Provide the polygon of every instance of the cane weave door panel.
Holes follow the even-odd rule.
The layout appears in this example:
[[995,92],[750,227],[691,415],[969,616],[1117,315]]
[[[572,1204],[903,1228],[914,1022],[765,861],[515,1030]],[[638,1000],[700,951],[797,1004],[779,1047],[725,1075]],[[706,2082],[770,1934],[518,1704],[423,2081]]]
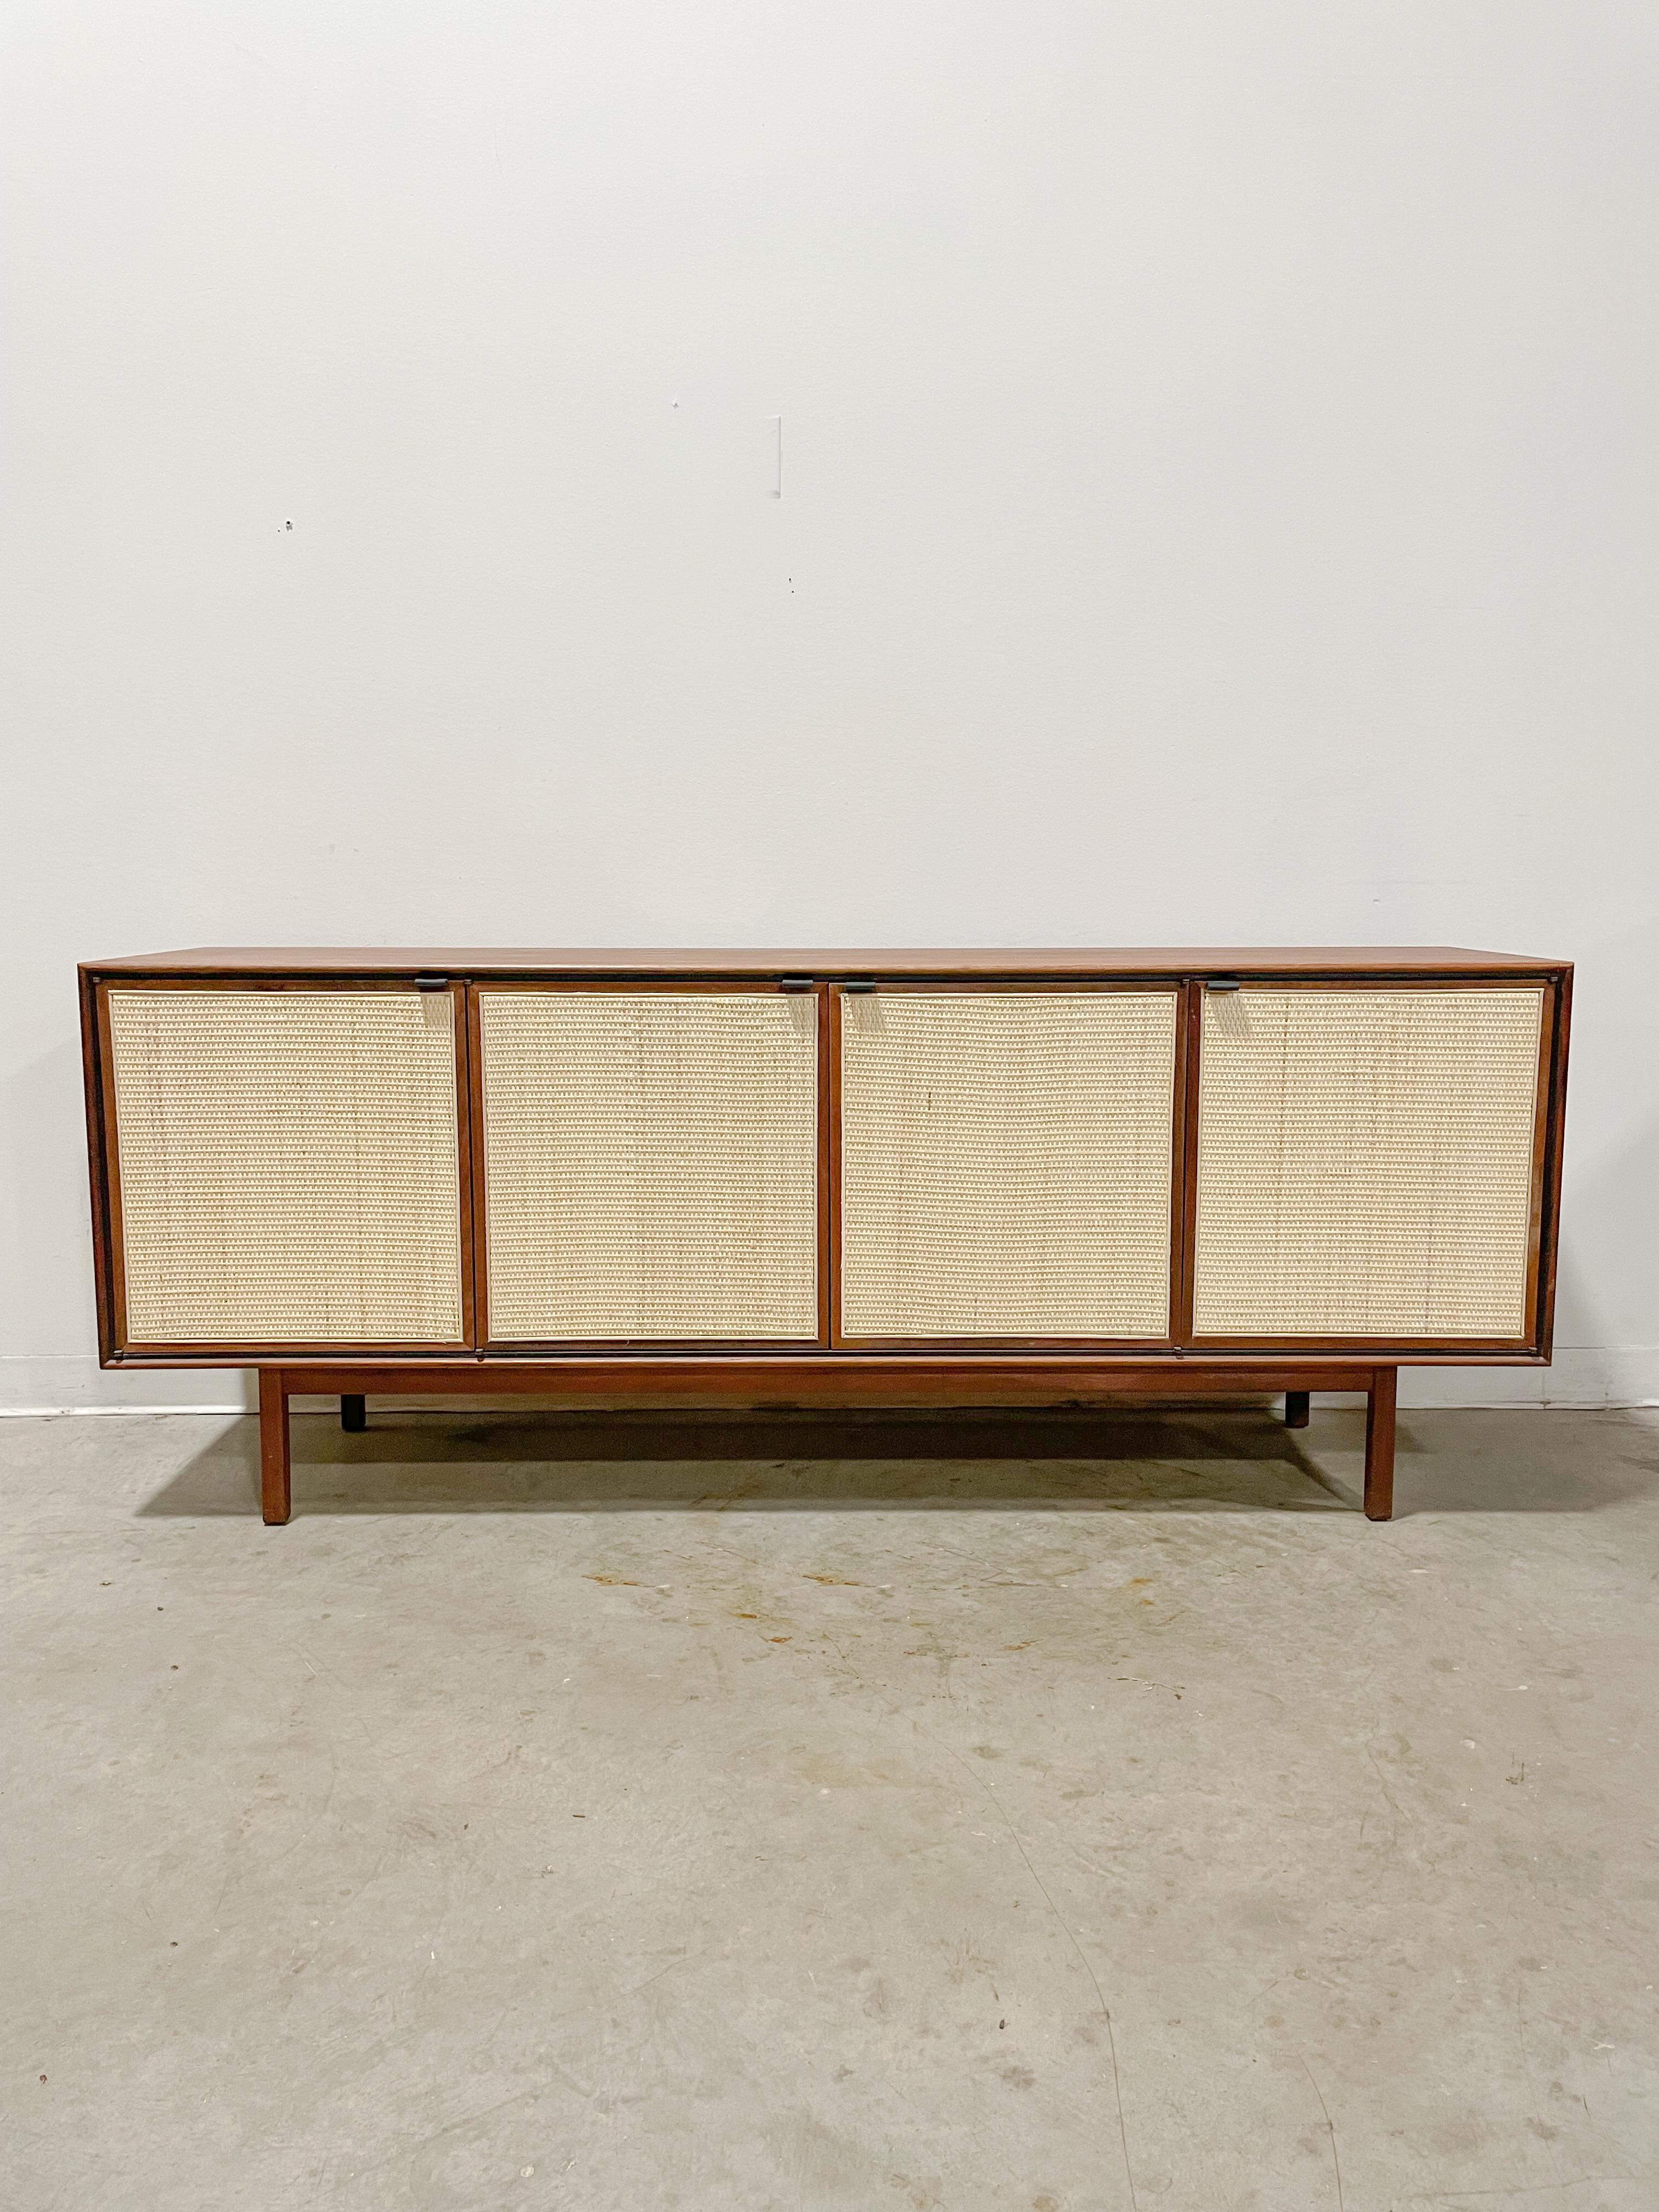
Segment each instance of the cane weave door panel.
[[1460,986],[1434,988],[1253,988],[1205,994],[1201,1045],[1194,1328],[1197,1337],[1524,1340],[1531,1332],[1528,1303],[1543,990],[1534,986]]
[[455,1000],[448,993],[346,989],[110,988],[106,994],[127,1344],[455,1346],[464,1341]]
[[1163,1340],[1169,1334],[1171,1183],[1177,994],[1171,989],[1112,992],[1050,990],[860,993],[842,999],[842,1330],[847,1339]]
[[482,1052],[488,1324],[491,1342],[818,1340],[817,1277],[817,1000],[810,994],[480,987],[477,995]]

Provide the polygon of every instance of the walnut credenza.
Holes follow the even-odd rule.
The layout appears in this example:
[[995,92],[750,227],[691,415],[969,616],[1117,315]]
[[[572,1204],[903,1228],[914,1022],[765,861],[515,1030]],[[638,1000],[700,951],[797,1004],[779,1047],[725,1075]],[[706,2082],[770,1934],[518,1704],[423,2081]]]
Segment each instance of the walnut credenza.
[[1565,964],[1446,948],[1293,951],[824,952],[207,950],[89,963],[80,970],[100,1353],[106,1367],[258,1367],[265,1519],[289,1516],[289,1396],[336,1393],[353,1428],[370,1393],[514,1392],[603,1406],[1016,1406],[1282,1390],[1294,1425],[1315,1389],[1368,1392],[1365,1511],[1391,1513],[1395,1388],[1400,1364],[1548,1362],[1572,971]]

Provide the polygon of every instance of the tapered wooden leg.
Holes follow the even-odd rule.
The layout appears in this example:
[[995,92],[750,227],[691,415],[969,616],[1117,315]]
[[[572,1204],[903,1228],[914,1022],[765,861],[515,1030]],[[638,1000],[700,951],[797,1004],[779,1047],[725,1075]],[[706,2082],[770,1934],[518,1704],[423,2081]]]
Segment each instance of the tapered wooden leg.
[[1303,1429],[1308,1427],[1310,1416],[1310,1392],[1288,1390],[1285,1395],[1285,1425],[1290,1429]]
[[281,1370],[262,1369],[258,1370],[261,1460],[261,1489],[263,1517],[267,1525],[284,1525],[290,1518],[291,1501],[289,1425],[286,1377]]
[[1374,1522],[1391,1519],[1393,1507],[1397,1368],[1389,1367],[1375,1369],[1368,1400],[1364,1498],[1364,1515]]
[[342,1429],[347,1432],[360,1433],[366,1431],[366,1397],[361,1395],[342,1395],[340,1401]]

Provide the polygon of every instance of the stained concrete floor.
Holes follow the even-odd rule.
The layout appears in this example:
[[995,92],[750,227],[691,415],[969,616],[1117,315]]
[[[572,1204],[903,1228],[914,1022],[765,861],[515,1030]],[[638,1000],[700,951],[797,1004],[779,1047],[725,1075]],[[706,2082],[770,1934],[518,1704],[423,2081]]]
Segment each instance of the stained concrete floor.
[[296,1421],[295,1522],[269,1531],[257,1519],[252,1421],[132,1415],[0,1422],[6,1552],[2,2199],[9,2212],[470,2212],[473,2209],[921,2212],[1651,2212],[1659,2203],[1659,1778],[1652,1745],[1659,1678],[1659,1416],[1447,1413],[1403,1417],[1398,1521],[1373,1528],[1357,1513],[1362,1415],[1320,1407],[1299,1438],[1261,1411],[1136,1418],[546,1419],[380,1413],[361,1438],[321,1416]]

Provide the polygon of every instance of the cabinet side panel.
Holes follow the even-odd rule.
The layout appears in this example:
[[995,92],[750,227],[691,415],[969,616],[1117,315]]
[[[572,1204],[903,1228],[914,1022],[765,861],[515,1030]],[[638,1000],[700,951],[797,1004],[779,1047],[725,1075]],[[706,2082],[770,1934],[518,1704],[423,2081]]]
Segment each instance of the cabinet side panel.
[[480,987],[477,994],[481,1041],[488,1314],[490,1341],[817,1340],[818,1000],[807,994]]
[[1524,1341],[1528,1336],[1536,1115],[1544,991],[1540,986],[1253,989],[1206,995],[1201,1048],[1194,1331],[1198,1338],[1358,1337]]
[[463,1341],[455,1006],[452,995],[406,991],[112,988],[106,994],[118,1152],[125,1334],[128,1345],[310,1343],[447,1344]]
[[79,974],[82,1048],[89,1175],[90,1221],[100,1364],[111,1363],[117,1339],[113,1307],[115,1269],[111,1246],[111,1170],[107,1147],[104,1073],[106,1062],[101,1038],[102,1012],[96,979],[83,968]]
[[1169,1334],[1177,994],[1173,991],[888,991],[842,999],[842,1326],[848,1339],[959,1338],[1162,1340]]

